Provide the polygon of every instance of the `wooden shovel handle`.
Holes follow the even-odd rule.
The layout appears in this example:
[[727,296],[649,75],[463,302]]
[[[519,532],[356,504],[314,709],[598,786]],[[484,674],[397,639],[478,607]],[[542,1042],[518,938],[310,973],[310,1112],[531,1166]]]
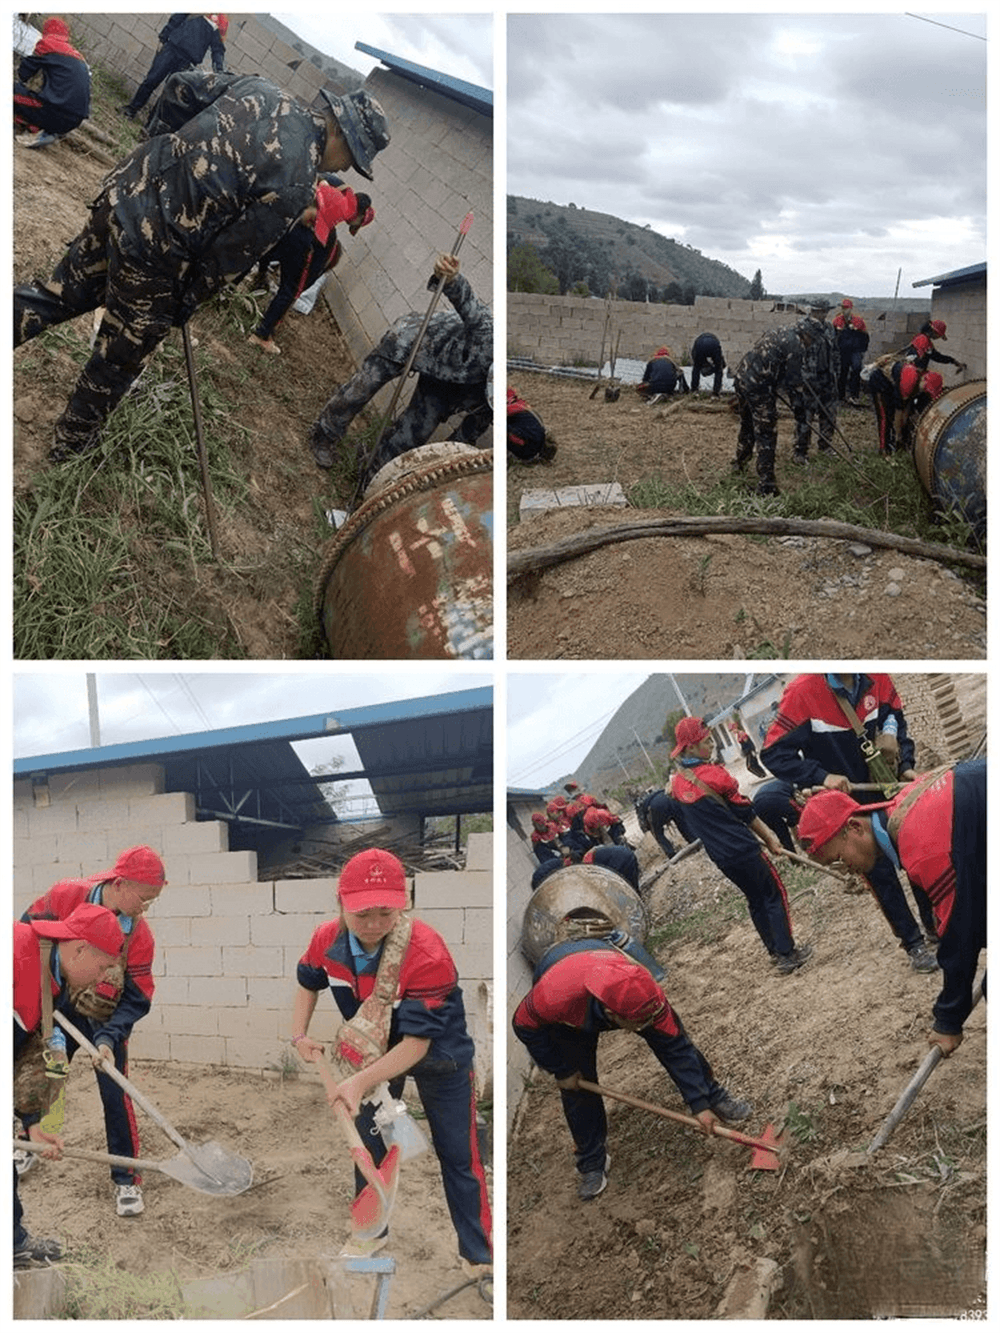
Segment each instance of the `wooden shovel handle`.
[[101,1055],[99,1051],[77,1027],[63,1014],[57,1011],[54,1017],[88,1054],[100,1061],[100,1068],[130,1096],[157,1124],[178,1148],[194,1161],[189,1146],[179,1133],[147,1098],[114,1065]]
[[[154,1161],[124,1157],[102,1152],[68,1147],[63,1147],[61,1156],[106,1164],[149,1170],[159,1169],[161,1164]],[[44,1153],[49,1145],[22,1139],[13,1139],[13,1150],[22,1150],[39,1154]]]
[[[704,1134],[705,1126],[693,1116],[671,1110],[585,1080],[580,1078],[577,1086],[585,1090],[604,1096],[608,1096],[639,1109],[670,1119],[694,1128]],[[773,1154],[777,1151],[778,1145],[740,1133],[716,1122],[711,1125],[711,1133],[724,1137],[747,1146],[763,1149]]]
[[801,865],[828,875],[843,883],[848,883],[849,877],[829,867],[820,864],[810,858],[786,849],[784,853],[784,858]]
[[[342,1102],[335,1102],[332,1107],[346,1141],[351,1150],[352,1157],[358,1169],[380,1198],[383,1208],[388,1206],[384,1185],[376,1167],[370,1152],[365,1145],[350,1113]],[[322,1081],[328,1092],[336,1094],[338,1086],[327,1056],[324,1050],[316,1063]]]

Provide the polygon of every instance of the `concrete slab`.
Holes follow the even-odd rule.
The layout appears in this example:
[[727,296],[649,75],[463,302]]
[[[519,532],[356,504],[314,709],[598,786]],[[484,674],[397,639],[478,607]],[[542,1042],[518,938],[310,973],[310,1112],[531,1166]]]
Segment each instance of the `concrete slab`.
[[627,507],[628,501],[619,482],[561,487],[555,490],[535,489],[525,491],[522,495],[518,513],[522,519],[531,513],[558,508],[580,506],[600,506]]

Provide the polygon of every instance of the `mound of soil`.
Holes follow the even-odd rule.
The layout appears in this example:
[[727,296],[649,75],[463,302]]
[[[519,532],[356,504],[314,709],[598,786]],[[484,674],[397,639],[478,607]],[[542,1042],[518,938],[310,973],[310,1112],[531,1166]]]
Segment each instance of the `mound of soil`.
[[[254,1183],[243,1195],[217,1199],[150,1170],[143,1177],[145,1212],[136,1218],[117,1219],[108,1167],[81,1161],[39,1162],[20,1182],[26,1224],[33,1234],[60,1238],[70,1261],[88,1252],[111,1257],[122,1270],[139,1275],[172,1269],[182,1282],[244,1268],[252,1259],[313,1257],[338,1254],[349,1235],[354,1167],[319,1082],[306,1078],[269,1078],[219,1069],[142,1062],[129,1071],[134,1082],[193,1146],[213,1140],[254,1164]],[[409,1318],[464,1281],[435,1155],[430,1150],[403,1164],[386,1254],[396,1259],[386,1318]],[[85,1054],[77,1054],[66,1086],[66,1146],[106,1152],[103,1116],[95,1079]],[[490,1319],[492,1310],[471,1286],[443,1304],[436,1317],[450,1319]],[[170,1159],[178,1150],[138,1107],[143,1157],[155,1160]],[[361,1310],[370,1303],[373,1278],[357,1274],[346,1280],[359,1286]],[[407,1085],[407,1102],[413,1110],[419,1103]]]
[[[947,567],[891,550],[855,551],[850,543],[820,538],[722,535],[702,538],[642,539],[608,547],[513,581],[508,591],[508,651],[511,658],[847,658],[860,657],[976,659],[985,656],[985,601]],[[736,417],[712,401],[648,407],[626,388],[617,402],[591,401],[589,383],[546,376],[518,374],[517,388],[543,419],[559,450],[551,465],[510,467],[507,490],[513,512],[507,540],[512,551],[544,546],[575,532],[670,515],[672,510],[565,508],[514,521],[523,490],[618,481],[625,488],[658,475],[669,486],[708,489],[729,472],[737,434]],[[814,461],[804,470],[792,465],[792,421],[784,415],[779,422],[777,477],[783,493],[791,495],[817,469],[841,465],[835,460]],[[840,414],[858,458],[875,449],[874,419],[854,409]],[[881,528],[879,513],[859,507],[857,525]],[[907,456],[899,455],[899,466],[913,471]]]

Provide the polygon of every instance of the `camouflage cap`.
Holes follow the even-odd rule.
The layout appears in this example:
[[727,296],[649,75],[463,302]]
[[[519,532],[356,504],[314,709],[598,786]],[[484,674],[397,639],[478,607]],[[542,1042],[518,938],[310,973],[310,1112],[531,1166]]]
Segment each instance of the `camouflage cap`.
[[389,144],[390,138],[384,113],[379,102],[363,91],[351,92],[341,97],[323,89],[322,93],[343,134],[351,153],[356,169],[369,180],[373,179],[372,164],[374,157]]

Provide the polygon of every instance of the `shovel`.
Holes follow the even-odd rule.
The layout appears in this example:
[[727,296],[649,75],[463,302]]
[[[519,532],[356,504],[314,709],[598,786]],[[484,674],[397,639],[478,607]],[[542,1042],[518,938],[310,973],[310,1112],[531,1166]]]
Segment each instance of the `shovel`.
[[[344,1103],[336,1102],[333,1109],[349,1147],[354,1164],[367,1183],[354,1200],[351,1207],[352,1234],[357,1240],[366,1241],[379,1237],[387,1227],[398,1184],[400,1157],[399,1147],[394,1144],[388,1151],[380,1167],[376,1166],[370,1153],[363,1142],[352,1117]],[[336,1094],[338,1085],[324,1051],[317,1063],[321,1078],[328,1092]]]
[[[244,1181],[229,1180],[221,1184],[214,1183],[200,1168],[195,1166],[182,1153],[166,1161],[130,1158],[106,1153],[65,1147],[62,1151],[62,1156],[132,1169],[157,1171],[201,1192],[217,1196],[222,1195],[232,1196],[244,1192],[252,1182],[252,1169],[247,1173]],[[39,1154],[45,1152],[49,1145],[33,1143],[29,1140],[15,1139],[12,1144],[15,1150],[22,1150]]]
[[[711,1126],[711,1133],[756,1149],[751,1158],[750,1169],[779,1170],[781,1165],[778,1154],[782,1146],[781,1140],[775,1133],[773,1125],[766,1126],[761,1138],[754,1138],[717,1123]],[[580,1078],[577,1087],[602,1096],[607,1096],[632,1106],[692,1127],[704,1134],[704,1126],[695,1117],[661,1107]]]
[[[905,1115],[943,1056],[940,1046],[934,1045],[928,1052],[914,1076],[900,1095],[895,1105],[865,1151],[870,1155],[882,1148]],[[982,999],[985,974],[977,982],[972,992],[972,1008]]]
[[99,1061],[99,1068],[121,1087],[139,1105],[147,1112],[206,1180],[202,1183],[215,1185],[216,1192],[230,1194],[239,1193],[248,1188],[252,1180],[252,1165],[247,1159],[234,1155],[217,1143],[211,1142],[196,1149],[189,1145],[150,1101],[122,1074],[97,1049],[64,1014],[55,1011],[54,1018],[77,1043],[82,1048]]

